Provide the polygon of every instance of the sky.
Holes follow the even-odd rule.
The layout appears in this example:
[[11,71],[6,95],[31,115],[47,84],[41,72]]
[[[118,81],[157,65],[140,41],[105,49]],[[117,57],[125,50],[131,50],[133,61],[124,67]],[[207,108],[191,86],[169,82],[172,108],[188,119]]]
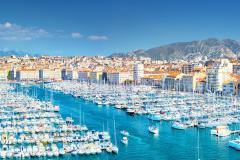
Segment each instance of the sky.
[[126,52],[138,49],[146,49],[171,43],[205,39],[210,38],[217,38],[221,39],[228,38],[240,40],[240,10],[240,0],[0,0],[0,50],[13,50],[52,55],[60,55],[64,56],[77,55],[84,55],[88,56],[97,55],[109,55],[113,53]]

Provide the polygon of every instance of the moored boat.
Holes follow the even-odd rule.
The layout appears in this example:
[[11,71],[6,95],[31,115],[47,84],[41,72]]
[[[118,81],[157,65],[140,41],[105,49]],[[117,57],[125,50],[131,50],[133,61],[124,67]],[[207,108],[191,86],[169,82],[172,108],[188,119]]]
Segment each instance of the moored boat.
[[123,137],[121,140],[122,143],[124,144],[128,144],[128,138],[127,137]]
[[159,131],[158,127],[154,126],[149,126],[148,130],[149,130],[150,133],[157,134],[159,133]]
[[125,136],[129,136],[129,132],[125,131],[127,130],[124,130],[120,131],[121,135]]

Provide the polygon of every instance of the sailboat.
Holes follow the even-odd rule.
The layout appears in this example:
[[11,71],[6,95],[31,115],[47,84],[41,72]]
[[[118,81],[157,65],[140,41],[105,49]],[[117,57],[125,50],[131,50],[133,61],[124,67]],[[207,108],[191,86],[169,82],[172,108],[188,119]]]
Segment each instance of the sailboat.
[[197,126],[197,132],[198,130],[197,136],[198,140],[197,138],[197,152],[198,160],[200,160],[200,139],[199,135],[200,137],[199,132],[199,128]]
[[112,151],[113,153],[118,154],[118,148],[116,144],[118,144],[117,143],[116,138],[116,134],[115,123],[115,119],[114,121],[114,138],[115,144],[113,145],[112,146]]

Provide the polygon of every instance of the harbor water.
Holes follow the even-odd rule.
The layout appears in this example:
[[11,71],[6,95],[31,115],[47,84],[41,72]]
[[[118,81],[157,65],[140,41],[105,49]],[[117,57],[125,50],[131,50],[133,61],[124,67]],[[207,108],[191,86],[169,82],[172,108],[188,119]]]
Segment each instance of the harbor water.
[[[171,122],[159,122],[155,124],[159,127],[159,134],[157,135],[150,134],[148,130],[149,122],[146,116],[128,116],[125,111],[115,109],[114,107],[108,106],[98,106],[94,103],[85,101],[80,98],[76,98],[62,93],[63,92],[57,92],[46,89],[41,86],[34,86],[24,87],[18,86],[17,91],[21,91],[42,101],[51,100],[54,105],[60,106],[60,112],[63,117],[72,117],[76,123],[85,124],[90,130],[109,131],[111,134],[112,142],[118,145],[119,151],[118,155],[110,154],[104,152],[99,155],[89,156],[67,156],[56,158],[59,159],[68,159],[105,160],[173,160],[177,159],[186,160],[192,160],[196,159],[207,160],[240,160],[240,152],[228,147],[228,141],[232,139],[235,135],[223,138],[219,138],[210,134],[210,129],[205,129],[189,128],[185,130],[176,130],[171,128]],[[127,146],[121,143],[121,137],[120,130],[126,130],[130,133]],[[116,138],[116,143],[114,137],[114,122],[115,120]]]

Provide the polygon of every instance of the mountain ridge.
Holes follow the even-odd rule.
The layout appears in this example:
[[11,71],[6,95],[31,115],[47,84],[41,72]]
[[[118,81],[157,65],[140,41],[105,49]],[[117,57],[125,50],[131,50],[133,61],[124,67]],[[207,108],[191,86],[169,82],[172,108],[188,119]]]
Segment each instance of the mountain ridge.
[[26,55],[35,57],[39,57],[41,55],[39,54],[32,54],[28,52],[23,51],[9,50],[0,50],[0,56],[13,56],[22,57]]
[[149,57],[153,59],[154,60],[168,60],[181,59],[185,60],[196,59],[202,59],[203,57],[212,58],[222,58],[220,57],[229,58],[236,58],[237,56],[240,52],[240,42],[237,41],[232,39],[224,39],[222,40],[214,38],[208,38],[210,39],[200,40],[196,40],[188,42],[177,42],[152,48],[145,50],[136,50],[131,52],[125,53],[121,53],[113,54],[109,57]]

